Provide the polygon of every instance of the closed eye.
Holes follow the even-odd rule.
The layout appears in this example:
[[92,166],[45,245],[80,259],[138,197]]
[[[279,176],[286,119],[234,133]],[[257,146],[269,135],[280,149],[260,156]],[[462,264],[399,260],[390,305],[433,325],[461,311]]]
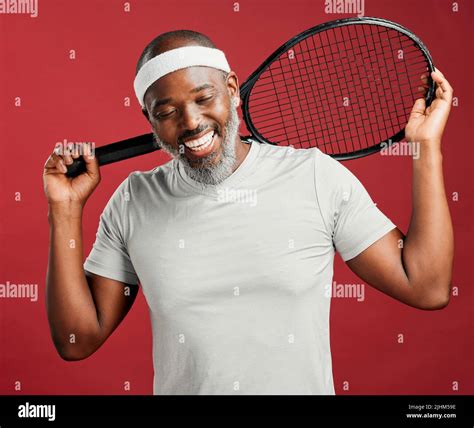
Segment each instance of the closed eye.
[[[171,116],[174,112],[174,109],[173,111],[169,111],[161,113],[156,114],[155,116],[157,120],[164,119],[165,119]],[[208,102],[214,99],[214,95],[210,95],[208,96],[199,98],[195,101],[199,104],[203,104]]]
[[198,103],[202,103],[210,100],[213,98],[212,94],[211,96],[204,97],[197,100]]
[[156,117],[158,119],[160,119],[168,117],[171,115],[172,115],[173,111],[169,112],[166,112],[157,114]]

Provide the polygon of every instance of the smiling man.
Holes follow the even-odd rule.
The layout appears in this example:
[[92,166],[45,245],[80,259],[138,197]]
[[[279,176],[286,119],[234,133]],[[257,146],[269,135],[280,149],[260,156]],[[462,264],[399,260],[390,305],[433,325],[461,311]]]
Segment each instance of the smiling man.
[[[236,74],[210,67],[196,66],[177,70],[154,81],[156,76],[150,78],[155,82],[147,88],[141,102],[144,114],[151,123],[155,137],[161,148],[180,161],[187,175],[198,183],[215,185],[227,178],[242,162],[249,150],[249,146],[241,141],[238,134],[239,126],[238,114],[236,109],[239,103],[238,83]],[[145,64],[149,67],[153,65],[151,60],[166,52],[184,48],[183,55],[192,54],[185,47],[195,46],[215,48],[212,42],[206,37],[198,33],[179,31],[161,35],[146,47],[137,64],[137,77]],[[182,118],[176,106],[186,104]],[[210,54],[204,50],[203,57]]]
[[[440,142],[449,111],[452,89],[439,71],[432,75],[438,85],[437,98],[426,111],[422,100],[416,103],[406,130],[408,138],[421,143],[420,157],[414,162],[413,213],[408,234],[404,236],[373,202],[361,183],[342,165],[317,149],[300,150],[263,144],[239,137],[239,84],[224,55],[204,34],[183,30],[162,34],[148,45],[139,59],[135,84],[136,96],[160,146],[172,156],[172,161],[146,172],[133,172],[118,187],[102,213],[94,247],[83,265],[81,222],[83,207],[101,179],[97,161],[85,146],[87,171],[72,180],[64,176],[65,168],[79,153],[52,154],[45,164],[44,185],[50,208],[51,241],[47,282],[48,315],[53,339],[60,355],[67,360],[82,360],[96,351],[126,316],[141,284],[150,312],[153,334],[154,394],[334,394],[329,331],[329,315],[334,256],[336,250],[359,277],[380,291],[410,306],[426,310],[441,309],[449,302],[453,245],[452,230],[443,184]],[[245,198],[235,198],[237,194],[252,194],[252,204]],[[65,246],[74,239],[74,248]]]

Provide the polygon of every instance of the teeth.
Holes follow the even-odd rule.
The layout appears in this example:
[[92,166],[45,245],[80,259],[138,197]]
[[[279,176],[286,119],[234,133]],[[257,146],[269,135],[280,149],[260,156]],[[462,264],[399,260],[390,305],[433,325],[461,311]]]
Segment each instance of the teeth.
[[199,151],[204,149],[208,147],[212,141],[214,134],[214,132],[209,132],[209,133],[202,137],[196,140],[192,140],[184,143],[188,148],[194,151]]

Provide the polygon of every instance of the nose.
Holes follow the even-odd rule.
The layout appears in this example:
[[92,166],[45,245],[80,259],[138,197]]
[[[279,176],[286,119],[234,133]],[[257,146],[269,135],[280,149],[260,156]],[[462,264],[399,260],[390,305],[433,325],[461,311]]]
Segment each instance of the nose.
[[200,119],[200,115],[198,109],[191,105],[185,107],[182,111],[182,127],[184,131],[194,130],[199,127]]

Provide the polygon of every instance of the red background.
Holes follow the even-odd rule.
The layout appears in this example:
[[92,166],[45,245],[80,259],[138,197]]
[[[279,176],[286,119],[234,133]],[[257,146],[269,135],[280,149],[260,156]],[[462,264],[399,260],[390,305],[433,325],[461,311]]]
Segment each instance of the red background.
[[[128,316],[100,350],[87,360],[70,363],[62,361],[56,352],[50,338],[44,303],[49,234],[46,203],[42,186],[42,167],[57,141],[92,141],[100,145],[150,131],[134,97],[132,86],[136,61],[144,46],[159,33],[175,29],[193,29],[207,34],[222,49],[242,82],[280,44],[305,29],[319,23],[351,15],[324,13],[324,1],[240,0],[240,12],[234,12],[234,1],[224,0],[151,1],[131,0],[131,12],[124,12],[124,0],[77,1],[39,0],[39,17],[0,15],[1,155],[1,209],[0,283],[38,283],[39,299],[35,304],[26,299],[0,299],[0,394],[152,394],[151,332],[147,306],[141,292]],[[456,249],[453,285],[459,289],[459,296],[453,296],[448,307],[441,311],[427,312],[410,308],[367,286],[365,302],[359,303],[352,299],[333,299],[331,313],[331,338],[336,394],[470,394],[474,393],[473,360],[472,213],[472,93],[472,23],[474,18],[472,1],[459,1],[459,12],[452,12],[452,1],[365,0],[365,15],[386,18],[400,23],[415,32],[429,48],[436,64],[451,82],[460,105],[453,108],[443,143],[445,179],[455,231]],[[382,210],[405,232],[409,223],[411,208],[411,160],[406,157],[382,157],[378,154],[344,164],[357,175]],[[102,168],[102,183],[86,205],[83,226],[85,258],[93,243],[100,213],[116,187],[131,171],[150,169],[168,159],[158,152]],[[339,283],[361,283],[338,257],[333,278]],[[76,60],[69,60],[70,49],[76,50]],[[124,106],[124,97],[131,97],[131,107]],[[15,97],[21,97],[21,107],[14,107]],[[21,381],[21,391],[14,391],[15,381]],[[404,344],[397,343],[398,334],[404,334]],[[124,391],[125,381],[131,382],[131,391]],[[452,192],[458,192],[459,201],[452,201]],[[15,192],[21,192],[21,201],[15,201]],[[349,392],[342,389],[345,381],[349,382]],[[453,390],[453,382],[459,382],[459,391]]]

